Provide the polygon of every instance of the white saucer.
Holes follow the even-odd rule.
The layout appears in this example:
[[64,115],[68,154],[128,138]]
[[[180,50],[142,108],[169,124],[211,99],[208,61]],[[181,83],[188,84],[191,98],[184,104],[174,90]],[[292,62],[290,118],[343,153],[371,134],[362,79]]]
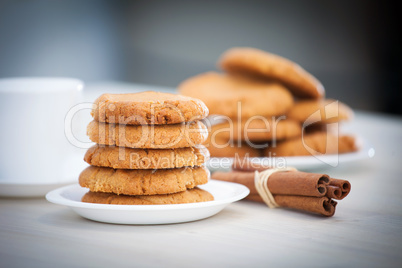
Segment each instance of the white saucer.
[[[25,198],[40,197],[44,197],[49,191],[68,185],[78,182],[78,177],[82,170],[86,168],[89,165],[84,161],[82,159],[82,154],[77,153],[70,161],[65,164],[68,165],[69,173],[67,174],[58,174],[54,175],[54,180],[48,181],[41,181],[37,178],[28,178],[25,180],[21,180],[10,178],[0,178],[0,197],[20,197]],[[32,179],[31,181],[28,179]]]
[[[270,166],[283,166],[294,167],[302,171],[307,171],[325,167],[340,167],[344,164],[371,158],[375,156],[375,149],[365,140],[359,138],[361,145],[360,151],[335,155],[325,155],[317,157],[313,156],[304,156],[282,157],[256,157],[251,159],[255,163],[261,163]],[[230,171],[234,158],[222,158],[213,157],[205,164],[211,171]]]
[[76,177],[64,181],[57,183],[18,183],[4,182],[0,182],[0,197],[23,197],[27,198],[34,197],[42,197],[46,195],[50,191],[57,188],[68,185],[77,181]]
[[214,195],[214,201],[184,204],[160,205],[114,205],[85,203],[80,201],[82,197],[89,190],[76,185],[67,186],[51,191],[46,195],[46,199],[50,202],[70,207],[75,212],[85,218],[96,221],[109,223],[122,224],[163,224],[178,223],[199,220],[215,215],[231,203],[244,198],[249,194],[249,189],[241,184],[212,180],[206,184],[198,187],[205,190]]

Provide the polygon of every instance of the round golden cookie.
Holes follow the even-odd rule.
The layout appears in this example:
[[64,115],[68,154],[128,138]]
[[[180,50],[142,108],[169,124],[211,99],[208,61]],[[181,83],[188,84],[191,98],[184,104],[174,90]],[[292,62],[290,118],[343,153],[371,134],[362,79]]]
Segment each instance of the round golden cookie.
[[126,195],[119,195],[111,193],[92,192],[90,191],[85,194],[82,198],[82,202],[93,203],[107,204],[126,205],[151,205],[174,204],[193,203],[200,202],[213,201],[214,197],[208,192],[204,190],[200,189],[196,187],[185,191],[171,194],[153,195],[143,196],[145,195],[138,195],[134,196]]
[[94,107],[91,113],[95,120],[101,122],[136,125],[151,124],[172,124],[195,121],[205,118],[208,114],[208,109],[202,101],[189,97],[174,94],[148,91],[145,92],[122,94],[104,94],[97,98],[94,104]]
[[233,118],[248,118],[252,116],[259,115],[268,117],[285,114],[293,104],[293,98],[289,91],[279,83],[271,82],[262,82],[258,80],[253,80],[243,77],[225,74],[221,74],[214,72],[207,72],[188,79],[181,83],[178,87],[181,94],[201,99],[208,107],[211,114],[224,115]]
[[194,147],[202,143],[207,139],[208,133],[206,126],[200,121],[179,124],[163,125],[144,125],[138,126],[101,123],[96,121],[91,121],[87,127],[87,135],[89,136],[90,140],[98,144],[135,148],[141,148],[160,149],[171,148]]
[[269,119],[262,117],[255,117],[247,120],[243,120],[239,122],[235,119],[232,124],[232,128],[229,128],[231,124],[227,123],[222,125],[222,128],[226,128],[226,131],[221,132],[220,136],[226,140],[238,140],[256,142],[263,142],[267,141],[288,139],[297,137],[301,136],[302,130],[300,123],[293,120],[285,119]]
[[296,102],[292,108],[289,111],[287,115],[288,118],[293,119],[299,122],[307,124],[318,123],[325,124],[338,122],[342,121],[349,120],[353,117],[353,113],[352,109],[345,104],[339,101],[331,99],[324,99],[322,100],[308,100]]
[[204,144],[208,149],[210,153],[211,157],[259,157],[261,154],[260,149],[252,147],[246,143],[239,140],[230,140],[225,136],[225,132],[226,124],[216,124],[212,125],[210,134],[207,140]]
[[277,80],[289,86],[289,88],[297,97],[318,99],[324,96],[325,92],[324,88],[320,82],[313,76],[297,64],[285,58],[258,49],[245,47],[241,48],[239,47],[230,49],[223,53],[217,64],[224,70],[233,73],[242,73],[248,75],[255,75]]
[[323,154],[327,155],[332,154],[352,152],[358,150],[358,146],[357,141],[354,136],[346,135],[337,135],[332,133],[320,132],[314,132],[316,133],[307,134],[302,137],[284,141],[277,144],[276,147],[270,147],[265,150],[265,155],[274,157],[275,156],[295,156],[318,155]]
[[113,169],[113,168],[89,166],[80,173],[79,180],[79,184],[83,187],[89,188],[93,192],[103,192],[130,195],[144,195],[167,194],[184,191],[195,187],[195,186],[207,183],[210,175],[209,170],[204,167],[189,167],[173,169],[145,170]]
[[87,150],[84,159],[87,163],[94,166],[109,167],[116,169],[160,169],[202,166],[209,158],[209,151],[203,146],[182,148],[170,149],[137,149],[122,147],[108,146],[104,146],[96,144]]

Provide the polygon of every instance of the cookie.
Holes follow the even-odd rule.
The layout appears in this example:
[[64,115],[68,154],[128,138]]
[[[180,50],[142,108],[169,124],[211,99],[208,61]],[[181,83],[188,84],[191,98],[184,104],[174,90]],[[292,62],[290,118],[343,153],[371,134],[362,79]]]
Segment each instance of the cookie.
[[353,113],[352,109],[345,104],[339,101],[331,99],[325,99],[321,100],[310,100],[300,101],[294,104],[294,105],[289,111],[287,115],[288,118],[293,119],[299,122],[306,124],[318,123],[325,124],[334,123],[342,121],[349,120],[353,118]]
[[356,139],[354,136],[346,135],[338,135],[330,133],[322,132],[314,132],[316,133],[307,134],[302,137],[277,143],[276,147],[270,147],[266,149],[265,154],[267,156],[303,156],[319,154],[323,154],[327,155],[332,154],[352,152],[358,150],[359,147]]
[[175,168],[201,166],[203,164],[209,159],[209,151],[203,146],[172,149],[138,149],[110,146],[103,146],[97,144],[88,149],[83,159],[89,164],[94,166],[109,167],[116,169],[158,169]]
[[204,144],[208,149],[210,153],[211,157],[258,157],[262,154],[259,149],[251,147],[247,143],[236,140],[237,141],[232,141],[227,138],[224,131],[227,126],[226,124],[216,124],[211,127],[210,135],[209,135],[207,140]]
[[297,64],[285,58],[258,49],[245,47],[243,48],[232,48],[225,52],[218,61],[218,65],[224,70],[231,73],[241,73],[247,75],[254,75],[260,77],[264,77],[276,80],[281,82],[288,86],[295,96],[303,98],[312,98],[316,99],[324,97],[325,92],[324,88],[320,82],[313,76]]
[[141,195],[132,196],[128,195],[119,195],[110,193],[92,192],[90,191],[82,197],[82,202],[93,203],[107,204],[126,205],[151,205],[174,204],[193,203],[200,202],[213,201],[214,197],[208,192],[204,190],[200,189],[196,187],[185,191],[171,194],[141,196]]
[[158,125],[145,125],[137,126],[101,123],[96,121],[89,122],[87,129],[87,135],[89,136],[90,140],[98,144],[135,148],[145,148],[156,149],[171,148],[194,147],[197,145],[201,144],[208,138],[208,132],[206,126],[200,121],[192,122],[184,124]]
[[317,132],[325,132],[333,134],[335,134],[339,133],[339,127],[338,125],[322,123],[316,123],[304,127],[303,129],[303,133],[305,134],[309,134]]
[[242,120],[240,123],[238,120],[234,120],[232,124],[233,127],[230,130],[230,124],[228,123],[223,126],[228,130],[220,134],[221,137],[227,140],[239,140],[255,142],[262,142],[276,140],[280,140],[298,137],[301,136],[302,130],[301,125],[297,122],[293,120],[285,119],[267,119],[263,117],[256,117],[246,120]]
[[242,144],[229,145],[222,147],[211,145],[208,147],[211,157],[225,157],[230,158],[241,157],[239,158],[248,157],[260,157],[261,153],[259,149],[253,148],[247,144],[245,143],[240,143]]
[[174,94],[149,91],[145,92],[124,94],[102,94],[95,102],[91,114],[96,121],[110,123],[137,125],[150,124],[172,124],[195,121],[205,118],[208,114],[208,109],[202,101],[193,98]]
[[253,80],[238,76],[213,72],[207,72],[188,79],[181,83],[178,87],[181,94],[201,99],[208,107],[211,114],[224,115],[233,118],[248,118],[252,116],[258,115],[267,117],[285,114],[293,104],[293,98],[289,91],[279,83],[271,82],[262,82],[257,80]]
[[189,168],[191,167],[172,169],[144,170],[116,169],[104,167],[89,166],[80,173],[79,180],[79,184],[83,187],[89,188],[93,192],[101,192],[130,195],[144,195],[167,194],[180,192],[208,182],[210,174],[208,170],[204,167],[199,167]]

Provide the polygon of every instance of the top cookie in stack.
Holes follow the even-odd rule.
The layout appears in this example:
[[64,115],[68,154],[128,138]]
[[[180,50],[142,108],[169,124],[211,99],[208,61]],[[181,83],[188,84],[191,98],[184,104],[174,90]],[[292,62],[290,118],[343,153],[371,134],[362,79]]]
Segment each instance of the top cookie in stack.
[[160,125],[184,123],[197,121],[203,119],[208,115],[209,111],[206,105],[200,100],[189,97],[167,93],[149,91],[148,92],[121,94],[103,94],[94,103],[95,106],[91,114],[95,120],[99,122],[124,124],[131,125]]
[[[297,64],[283,57],[253,48],[232,48],[225,52],[218,61],[218,65],[225,73],[210,72],[198,75],[182,82],[178,87],[181,94],[201,99],[206,103],[212,115],[223,115],[221,124],[214,125],[208,141],[208,147],[212,156],[222,157],[247,156],[262,156],[268,154],[286,155],[288,150],[269,151],[273,148],[279,147],[286,142],[302,141],[302,134],[311,135],[314,145],[317,139],[319,152],[326,151],[321,138],[315,138],[317,133],[328,135],[336,135],[325,128],[326,124],[348,120],[352,117],[353,113],[350,108],[343,104],[334,100],[324,100],[325,92],[323,85],[312,75]],[[333,107],[329,110],[339,113],[339,116],[332,116],[321,117],[313,122],[310,115],[323,108],[326,112],[328,106]],[[351,136],[352,143],[349,142],[342,152],[352,151],[356,149]],[[306,153],[299,150],[298,152],[289,152],[289,155]],[[331,102],[335,102],[338,106],[335,110]],[[261,150],[266,147],[270,149]],[[221,146],[226,143],[226,147]]]
[[94,120],[88,125],[87,132],[91,140],[97,143],[87,151],[84,160],[91,165],[81,173],[79,180],[81,186],[89,188],[90,192],[85,195],[82,200],[86,202],[114,204],[162,204],[198,202],[212,200],[213,196],[195,186],[207,183],[209,178],[209,172],[203,165],[209,157],[209,152],[202,144],[206,139],[208,134],[205,126],[200,120],[208,116],[208,109],[203,102],[197,99],[167,93],[149,92],[128,94],[104,94],[95,101],[92,113]]

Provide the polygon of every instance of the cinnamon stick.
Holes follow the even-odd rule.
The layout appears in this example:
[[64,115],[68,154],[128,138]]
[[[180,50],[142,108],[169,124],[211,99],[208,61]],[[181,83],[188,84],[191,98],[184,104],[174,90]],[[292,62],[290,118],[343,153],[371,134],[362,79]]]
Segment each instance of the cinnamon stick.
[[[289,171],[285,172],[278,172],[271,175],[268,181],[268,188],[272,194],[289,195],[311,196],[320,197],[325,196],[327,192],[327,188],[326,187],[329,182],[329,177],[324,174],[307,173],[298,171]],[[231,171],[233,172],[214,172],[211,178],[218,180],[236,182],[244,185],[250,189],[250,194],[258,194],[254,184],[254,172]]]
[[[317,196],[322,196],[326,195],[328,198],[332,198],[340,200],[346,197],[349,193],[351,189],[351,184],[347,180],[343,180],[332,178],[325,174],[304,173],[308,177],[314,175],[320,175],[329,178],[329,183],[324,187],[328,188],[325,190],[325,194]],[[257,171],[261,172],[272,167],[265,165],[251,161],[249,158],[235,158],[232,167],[232,171],[245,172],[252,172]],[[271,181],[272,176],[277,176],[275,175],[282,174],[283,176],[287,176],[290,174],[282,173],[274,173],[270,178]],[[289,194],[296,195],[305,195],[293,192]],[[273,194],[275,193],[271,189],[269,184],[268,187]],[[304,194],[310,196],[314,196],[316,195]],[[245,176],[242,176],[242,179],[245,179]],[[251,185],[249,181],[246,183]],[[238,183],[242,183],[240,180]],[[305,187],[309,187],[312,185],[308,186]],[[282,192],[279,194],[283,194]],[[254,179],[254,173],[253,176]]]
[[332,198],[340,200],[342,196],[342,192],[340,188],[335,186],[329,185],[325,188],[327,188],[327,192],[326,196],[329,198]]
[[[274,195],[275,201],[280,207],[284,207],[288,208],[301,210],[324,215],[329,217],[334,215],[337,202],[327,197],[318,197],[320,198],[314,197],[301,196],[281,195]],[[252,201],[263,202],[261,198],[258,194],[251,194],[245,198]]]
[[330,178],[329,184],[330,186],[339,187],[342,192],[341,196],[338,198],[336,198],[340,200],[344,198],[350,193],[351,189],[351,185],[349,181],[345,180]]
[[[275,201],[280,207],[284,207],[312,212],[321,214],[325,216],[330,216],[334,215],[337,202],[332,199],[342,199],[349,194],[351,187],[349,181],[331,178],[325,174],[308,173],[297,171],[288,171],[284,172],[272,173],[267,183],[268,188],[273,195]],[[245,199],[260,202],[264,202],[255,188],[254,179],[256,169],[259,173],[271,167],[255,163],[247,159],[235,159],[232,168],[233,172],[216,172],[212,174],[212,179],[234,182],[242,184],[246,186],[250,189],[250,194]]]

